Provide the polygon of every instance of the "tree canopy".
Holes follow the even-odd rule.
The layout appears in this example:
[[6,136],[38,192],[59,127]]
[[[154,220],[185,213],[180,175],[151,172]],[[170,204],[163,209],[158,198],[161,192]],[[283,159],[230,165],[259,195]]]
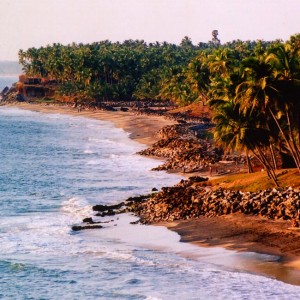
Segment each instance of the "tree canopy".
[[107,40],[91,44],[73,44],[67,45],[55,44],[44,47],[19,51],[19,61],[27,75],[49,78],[59,82],[59,93],[69,95],[78,95],[99,102],[103,100],[115,100],[150,99],[171,100],[179,105],[185,105],[199,101],[205,102],[211,107],[216,125],[214,135],[217,142],[229,151],[240,150],[253,153],[267,169],[270,176],[276,181],[274,170],[277,162],[269,160],[265,154],[268,149],[275,149],[292,157],[296,167],[300,170],[300,58],[300,34],[292,36],[286,43],[280,40],[269,42],[259,40],[255,41],[245,41],[237,40],[224,44],[214,41],[194,45],[189,37],[184,37],[179,45],[157,42],[148,44],[141,40],[128,40],[121,43],[113,43]]

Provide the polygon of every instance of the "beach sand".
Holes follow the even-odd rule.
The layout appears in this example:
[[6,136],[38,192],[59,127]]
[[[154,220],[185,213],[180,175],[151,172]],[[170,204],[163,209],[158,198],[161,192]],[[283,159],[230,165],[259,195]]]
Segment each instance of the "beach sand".
[[[268,220],[268,219],[256,216],[248,216],[240,214],[229,215],[211,218],[202,217],[196,220],[180,221],[157,224],[165,226],[179,234],[182,242],[187,242],[202,246],[216,246],[239,251],[262,253],[276,256],[281,267],[276,274],[264,271],[267,265],[263,264],[261,270],[254,270],[254,272],[266,274],[287,282],[300,285],[300,230],[292,230],[288,229],[291,225],[291,221]],[[164,126],[170,125],[176,122],[157,116],[136,115],[132,112],[124,112],[118,111],[114,112],[95,110],[84,110],[78,113],[76,109],[68,106],[48,105],[25,103],[18,103],[11,106],[24,109],[46,113],[58,113],[109,121],[113,122],[117,127],[122,128],[129,133],[131,138],[146,145],[150,145],[156,141],[155,133]],[[248,271],[253,271],[249,265]]]

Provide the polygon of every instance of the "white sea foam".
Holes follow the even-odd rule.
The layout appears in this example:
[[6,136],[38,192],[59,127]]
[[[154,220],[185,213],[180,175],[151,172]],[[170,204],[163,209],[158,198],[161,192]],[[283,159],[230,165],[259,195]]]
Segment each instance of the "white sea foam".
[[89,216],[93,214],[92,206],[87,203],[84,198],[78,198],[74,197],[67,200],[62,203],[61,211],[70,215],[74,218],[74,221],[79,222],[84,218]]
[[82,152],[85,154],[95,154],[98,152],[88,149],[87,149]]

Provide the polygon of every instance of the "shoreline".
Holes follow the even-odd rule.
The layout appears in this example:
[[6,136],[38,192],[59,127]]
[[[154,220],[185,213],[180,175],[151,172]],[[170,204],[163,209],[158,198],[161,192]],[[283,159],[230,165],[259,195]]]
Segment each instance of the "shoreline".
[[167,119],[157,116],[137,115],[132,112],[113,111],[91,110],[82,110],[81,112],[77,112],[76,108],[72,108],[71,106],[63,105],[45,105],[34,103],[19,102],[21,103],[5,104],[6,107],[15,107],[28,110],[45,113],[55,113],[71,115],[73,116],[90,118],[102,121],[109,121],[115,124],[116,128],[121,128],[125,131],[128,132],[131,139],[143,144],[150,146],[159,139],[154,136],[156,132],[163,127],[168,125],[172,125],[176,123],[176,121]]
[[[232,215],[210,218],[205,217],[187,221],[182,220],[169,223],[163,222],[154,225],[164,226],[180,235],[182,242],[188,242],[203,247],[220,247],[240,252],[252,252],[278,256],[281,266],[300,271],[300,231],[289,231],[290,221],[273,221],[260,217],[232,214]],[[150,146],[159,139],[153,135],[164,126],[176,124],[176,121],[166,119],[161,117],[142,115],[136,115],[132,112],[110,111],[100,111],[84,110],[78,113],[75,108],[65,105],[60,106],[56,105],[48,105],[25,103],[17,103],[4,106],[9,107],[15,107],[23,109],[45,113],[55,113],[64,114],[95,119],[114,123],[116,127],[120,128],[129,133],[129,137],[138,142]],[[300,285],[300,279],[296,282],[279,277],[279,279],[288,283]],[[190,174],[181,174],[187,176]]]

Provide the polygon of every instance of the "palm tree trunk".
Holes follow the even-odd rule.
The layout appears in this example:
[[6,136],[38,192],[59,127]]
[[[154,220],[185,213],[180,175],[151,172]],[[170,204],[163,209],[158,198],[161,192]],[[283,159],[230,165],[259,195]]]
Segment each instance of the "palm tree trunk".
[[282,135],[284,139],[287,144],[289,150],[292,156],[297,168],[299,168],[298,169],[300,173],[300,162],[298,162],[298,160],[295,153],[294,154],[293,148],[290,143],[288,139],[284,133],[283,130],[274,114],[270,107],[268,109],[276,124]]
[[294,136],[291,125],[290,119],[290,115],[288,109],[286,109],[286,112],[288,124],[289,131],[292,142],[296,156],[297,159],[300,166],[300,153],[295,141]]
[[270,179],[272,179],[272,180],[277,187],[279,187],[278,180],[276,175],[272,167],[268,162],[265,156],[262,151],[259,147],[256,147],[258,152],[258,155],[253,149],[252,152],[255,156],[262,164],[265,168],[267,172]]
[[265,163],[266,166],[271,176],[276,182],[278,181],[277,176],[273,167],[269,161],[268,160],[266,156],[263,152],[261,148],[259,147],[258,146],[258,150]]
[[270,144],[270,150],[271,154],[274,167],[275,170],[279,169],[278,168],[276,159],[273,146],[274,145]]
[[253,173],[253,169],[251,163],[248,152],[248,149],[246,152],[246,158],[248,170],[249,175],[251,173]]

